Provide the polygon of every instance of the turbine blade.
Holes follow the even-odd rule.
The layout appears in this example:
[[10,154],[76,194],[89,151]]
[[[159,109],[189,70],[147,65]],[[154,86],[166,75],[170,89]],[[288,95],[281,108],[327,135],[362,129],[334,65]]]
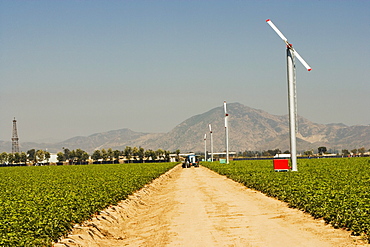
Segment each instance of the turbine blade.
[[225,116],[227,114],[226,101],[224,101],[224,110]]
[[210,132],[212,132],[211,125],[212,124],[209,124],[209,128]]
[[271,27],[279,36],[289,47],[289,44],[286,37],[282,34],[278,28],[274,25],[270,19],[267,19],[266,21]]
[[312,69],[298,53],[297,51],[293,49],[294,56],[301,62],[308,71],[311,71]]

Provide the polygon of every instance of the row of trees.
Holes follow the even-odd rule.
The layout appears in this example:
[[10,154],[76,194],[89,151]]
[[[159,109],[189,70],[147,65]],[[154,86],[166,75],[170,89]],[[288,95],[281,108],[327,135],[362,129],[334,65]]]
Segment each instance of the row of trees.
[[[239,153],[239,156],[250,157],[273,156],[277,154],[289,154],[290,152],[291,151],[287,150],[283,152],[279,149],[275,149],[273,150],[253,151],[248,151],[248,150]],[[352,155],[359,156],[357,155],[364,156],[365,152],[370,152],[370,148],[369,150],[366,150],[363,146],[362,148],[349,150],[347,149],[342,149],[340,154],[339,151],[336,151],[335,154],[346,156]],[[330,149],[329,152],[326,147],[322,146],[318,148],[318,154],[321,155],[332,153]],[[313,155],[314,155],[314,151],[312,150],[307,150],[309,151],[304,151],[304,155],[308,156]]]
[[[91,157],[94,161],[100,160],[104,161],[109,160],[113,161],[114,160],[118,160],[120,156],[121,157],[125,157],[127,161],[128,160],[136,160],[143,161],[144,159],[153,160],[157,160],[157,159],[161,160],[170,161],[170,156],[171,152],[165,150],[159,149],[155,151],[150,149],[146,150],[144,148],[140,147],[139,148],[126,146],[125,150],[121,151],[117,150],[113,151],[112,149],[104,150],[106,149],[99,150],[95,150]],[[180,153],[179,149],[177,153]]]
[[[72,164],[85,163],[91,159],[94,163],[102,162],[119,163],[119,159],[125,159],[129,161],[138,161],[142,162],[145,160],[157,160],[170,161],[170,153],[176,154],[176,160],[179,161],[180,149],[173,152],[161,149],[155,150],[150,149],[146,150],[141,147],[131,147],[127,146],[123,151],[108,149],[95,150],[90,156],[86,151],[80,149],[70,150],[67,148],[63,148],[63,152],[57,152],[57,159],[59,163],[68,162]],[[28,163],[33,164],[38,163],[49,162],[51,155],[48,151],[31,149],[26,152],[14,153],[5,153],[7,152],[0,153],[0,164],[18,164],[22,163],[24,164]],[[249,151],[239,152],[239,156],[249,157],[274,156],[277,154],[290,154],[289,149],[283,152],[279,149],[273,149],[275,150]],[[345,149],[341,150],[341,153],[336,153],[345,156],[353,155],[358,156],[364,156],[365,152],[370,152],[363,147],[361,148],[349,150]],[[328,153],[327,147],[322,146],[318,148],[318,154],[322,155]],[[309,156],[314,154],[313,150],[304,151],[304,155]]]
[[[356,155],[365,156],[363,155],[367,152],[370,152],[370,149],[367,150],[363,147],[361,147],[361,148],[349,150],[347,149],[342,149],[341,151],[341,155],[347,156],[352,155]],[[325,154],[330,153],[332,152],[328,152],[327,148],[323,146],[318,148],[318,153],[322,155]],[[307,150],[305,153],[305,155],[307,151],[308,152]]]
[[[70,151],[69,149],[64,149],[64,152],[57,152],[57,161],[62,162],[68,161],[71,163],[81,163],[86,162],[90,158],[94,163],[101,162],[106,162],[119,163],[120,158],[124,158],[129,161],[133,160],[137,161],[149,160],[162,160],[169,161],[171,152],[165,150],[159,149],[155,151],[150,149],[146,150],[141,147],[133,147],[126,146],[125,150],[112,150],[111,148],[107,149],[96,150],[90,155],[86,152],[80,149]],[[178,153],[180,152],[178,149]]]
[[175,152],[169,152],[171,151],[161,149],[155,150],[150,149],[146,150],[141,147],[131,147],[127,146],[123,151],[115,150],[114,151],[110,148],[106,150],[104,149],[99,150],[95,150],[91,156],[91,159],[96,162],[100,160],[103,161],[118,161],[120,157],[124,158],[129,161],[133,160],[135,161],[139,161],[143,162],[145,160],[159,160],[170,161],[170,154],[172,153],[176,154],[178,161],[178,155],[180,154],[180,150],[176,150]]
[[[67,148],[63,148],[63,152],[57,152],[57,159],[59,163],[68,162],[71,164],[80,164],[88,162],[91,159],[94,163],[102,162],[119,163],[119,159],[125,159],[129,161],[139,161],[150,160],[154,161],[157,160],[170,161],[170,151],[159,149],[157,150],[145,149],[141,147],[131,147],[127,146],[123,151],[108,149],[95,150],[91,155],[82,149],[70,150]],[[22,163],[24,164],[29,163],[33,164],[38,163],[49,162],[51,155],[48,151],[31,149],[26,152],[14,153],[8,153],[4,152],[0,154],[0,164],[18,164]],[[177,150],[173,153],[177,154],[177,161],[180,150]]]
[[241,153],[238,154],[245,157],[253,157],[270,156],[275,156],[276,154],[280,154],[285,153],[283,154],[288,154],[290,153],[289,150],[287,150],[283,152],[279,149],[275,149],[273,150],[254,151],[249,151],[247,150]]
[[17,153],[8,153],[4,152],[0,154],[0,164],[8,163],[9,164],[15,164],[24,163],[24,164],[29,162],[32,163],[36,163],[45,161],[45,159],[48,163],[51,156],[51,155],[48,151],[31,149],[27,151],[27,153],[23,152]]

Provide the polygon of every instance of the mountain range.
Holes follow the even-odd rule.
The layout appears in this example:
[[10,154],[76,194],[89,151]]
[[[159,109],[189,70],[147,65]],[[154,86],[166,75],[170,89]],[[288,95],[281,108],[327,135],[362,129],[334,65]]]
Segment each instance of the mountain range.
[[[168,133],[148,133],[136,132],[129,129],[122,129],[93,134],[89,136],[79,136],[57,143],[40,143],[20,142],[20,151],[26,151],[33,148],[47,150],[52,153],[58,152],[65,148],[72,150],[79,148],[91,153],[96,149],[111,148],[115,150],[124,150],[126,146],[139,147],[156,150],[160,148],[165,150],[174,151],[178,149],[182,152],[204,152],[204,134],[207,134],[207,149],[209,150],[210,143],[208,124],[212,124],[214,152],[225,151],[224,109],[220,106],[198,115],[189,118],[178,125]],[[262,110],[256,109],[237,103],[232,103],[227,105],[229,116],[229,149],[233,151],[259,151],[272,149],[289,150],[289,122],[288,115],[279,116],[270,114]],[[367,151],[370,147],[370,125],[361,125],[349,126],[342,124],[320,124],[314,123],[298,115],[297,151],[313,150],[317,151],[317,147],[324,146],[329,150],[354,149],[364,147]],[[11,152],[11,141],[0,141],[1,152]]]

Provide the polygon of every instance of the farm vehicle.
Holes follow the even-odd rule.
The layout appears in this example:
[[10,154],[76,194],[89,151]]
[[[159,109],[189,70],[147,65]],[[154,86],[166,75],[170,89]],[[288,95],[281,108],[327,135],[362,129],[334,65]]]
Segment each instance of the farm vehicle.
[[187,156],[185,160],[182,164],[182,167],[185,168],[189,168],[193,166],[194,167],[199,167],[199,162],[197,156],[193,154],[191,154]]

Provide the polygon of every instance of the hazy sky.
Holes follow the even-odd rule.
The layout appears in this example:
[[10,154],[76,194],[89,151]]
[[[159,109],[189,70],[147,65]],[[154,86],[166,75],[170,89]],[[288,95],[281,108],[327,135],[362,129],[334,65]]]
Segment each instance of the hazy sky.
[[19,141],[38,141],[48,139],[64,140],[79,135],[85,136],[95,133],[124,128],[142,132],[167,132],[183,121],[192,116],[222,105],[223,101],[236,102],[277,115],[287,114],[286,50],[283,42],[264,20],[271,19],[305,60],[311,65],[313,71],[309,72],[296,60],[297,75],[298,114],[316,123],[343,123],[347,125],[370,125],[370,1],[208,1],[69,1],[36,1],[0,0],[0,140],[10,141],[13,117],[17,118]]

